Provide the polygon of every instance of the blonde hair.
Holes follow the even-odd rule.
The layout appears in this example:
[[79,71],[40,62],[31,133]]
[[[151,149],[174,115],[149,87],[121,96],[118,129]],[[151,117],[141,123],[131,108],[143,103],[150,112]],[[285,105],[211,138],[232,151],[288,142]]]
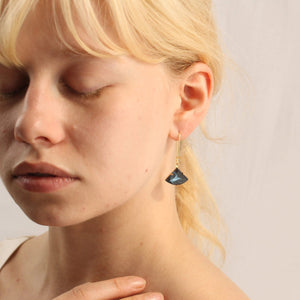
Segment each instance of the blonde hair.
[[[87,0],[83,1],[63,0],[48,1],[30,0],[0,0],[0,63],[7,65],[21,65],[16,53],[16,43],[20,29],[29,13],[33,11],[36,5],[46,5],[49,12],[47,17],[51,18],[59,40],[72,51],[100,57],[127,54],[149,63],[164,63],[177,75],[195,62],[202,62],[208,65],[213,72],[215,84],[214,93],[218,91],[221,83],[223,64],[223,54],[219,44],[217,32],[212,13],[211,0]],[[183,227],[186,232],[194,231],[200,234],[203,240],[207,240],[224,252],[222,245],[218,239],[212,224],[217,228],[219,223],[219,214],[213,197],[210,192],[195,156],[187,141],[183,141],[181,159],[182,167],[190,180],[182,186],[178,186],[176,192],[176,201],[179,218]],[[78,22],[85,32],[97,45],[97,50],[84,41],[78,30]],[[209,221],[208,227],[199,221],[199,213],[205,214]],[[205,136],[210,140],[203,122],[201,128]],[[71,35],[75,39],[76,47],[66,37]],[[114,24],[112,29],[106,26],[110,23]],[[68,31],[62,29],[66,24]]]

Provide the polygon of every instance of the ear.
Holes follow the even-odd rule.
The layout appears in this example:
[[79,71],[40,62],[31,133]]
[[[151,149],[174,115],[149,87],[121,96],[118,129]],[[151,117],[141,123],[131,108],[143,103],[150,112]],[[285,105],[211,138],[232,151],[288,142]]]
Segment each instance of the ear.
[[206,64],[198,62],[186,69],[180,78],[179,83],[179,95],[181,100],[180,107],[175,112],[173,118],[173,123],[170,129],[169,135],[173,140],[178,140],[178,132],[180,132],[182,140],[189,136],[205,117],[208,111],[210,102],[212,96],[214,83],[212,71]]

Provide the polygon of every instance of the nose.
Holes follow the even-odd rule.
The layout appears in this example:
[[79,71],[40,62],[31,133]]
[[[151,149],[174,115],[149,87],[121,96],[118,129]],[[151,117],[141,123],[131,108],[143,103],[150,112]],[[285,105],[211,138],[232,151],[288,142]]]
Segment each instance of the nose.
[[30,85],[27,90],[24,100],[23,100],[21,109],[16,121],[14,131],[15,140],[37,147],[43,146],[44,147],[49,147],[59,143],[64,140],[65,136],[63,124],[62,112],[62,108],[57,98],[51,94],[51,90],[44,85],[35,87]]

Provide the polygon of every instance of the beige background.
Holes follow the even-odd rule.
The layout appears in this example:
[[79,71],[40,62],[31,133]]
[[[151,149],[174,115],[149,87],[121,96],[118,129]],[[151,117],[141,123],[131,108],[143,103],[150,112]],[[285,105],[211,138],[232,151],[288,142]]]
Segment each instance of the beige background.
[[[300,19],[300,2],[296,0],[215,0],[216,12],[226,48],[237,65],[228,68],[225,87],[220,97],[214,100],[208,117],[209,129],[212,136],[225,136],[225,143],[218,144],[199,139],[196,133],[191,136],[200,160],[229,230],[229,238],[227,250],[227,261],[223,269],[252,299],[265,300],[300,299],[300,194],[299,190],[300,182],[300,84],[299,80],[300,60],[300,41],[299,37]],[[47,229],[28,220],[14,203],[1,184],[0,189],[0,239],[28,234],[37,234]]]

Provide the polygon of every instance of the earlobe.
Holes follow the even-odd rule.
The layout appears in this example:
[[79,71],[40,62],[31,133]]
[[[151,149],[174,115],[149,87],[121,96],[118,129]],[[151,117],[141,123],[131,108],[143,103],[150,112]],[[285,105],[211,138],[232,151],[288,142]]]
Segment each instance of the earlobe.
[[205,63],[195,63],[188,68],[184,73],[181,79],[180,92],[181,105],[174,114],[174,124],[173,130],[170,130],[170,136],[174,139],[176,139],[179,131],[181,132],[182,140],[189,136],[205,117],[208,111],[211,97],[213,92],[213,75],[211,70]]

